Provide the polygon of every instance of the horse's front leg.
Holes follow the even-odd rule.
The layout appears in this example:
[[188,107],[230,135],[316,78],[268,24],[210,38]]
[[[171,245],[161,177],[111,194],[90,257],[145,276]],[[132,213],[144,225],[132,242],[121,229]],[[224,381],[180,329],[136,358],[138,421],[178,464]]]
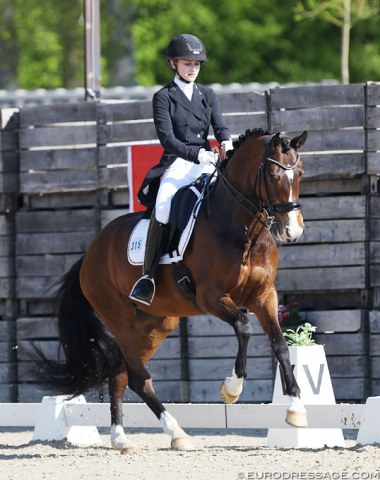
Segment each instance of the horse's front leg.
[[238,351],[231,377],[227,377],[222,384],[220,391],[221,398],[226,403],[236,403],[242,393],[244,380],[247,376],[247,353],[249,340],[252,334],[252,327],[249,318],[239,309],[237,315],[238,316],[237,320],[232,325],[234,329],[236,337],[238,341]]
[[290,425],[298,427],[307,427],[307,412],[300,398],[300,389],[295,378],[289,356],[289,349],[278,321],[278,304],[276,291],[273,287],[273,291],[268,295],[263,303],[257,302],[252,309],[256,314],[259,321],[264,331],[270,339],[272,348],[279,365],[281,375],[284,382],[286,394],[290,397],[290,405],[287,410],[286,421]]
[[235,363],[231,377],[226,377],[221,386],[220,393],[222,400],[226,403],[236,403],[243,389],[244,380],[247,376],[247,352],[249,340],[252,334],[252,326],[250,321],[243,311],[238,308],[229,296],[225,296],[220,299],[212,311],[210,306],[209,311],[224,321],[228,323],[233,327],[238,343],[238,350]]
[[289,356],[289,348],[281,330],[280,333],[274,333],[272,340],[272,346],[275,356],[279,363],[280,373],[284,382],[286,394],[290,397],[290,405],[287,410],[286,419],[285,419],[288,424],[298,427],[307,427],[307,412],[300,398],[300,390],[294,375]]

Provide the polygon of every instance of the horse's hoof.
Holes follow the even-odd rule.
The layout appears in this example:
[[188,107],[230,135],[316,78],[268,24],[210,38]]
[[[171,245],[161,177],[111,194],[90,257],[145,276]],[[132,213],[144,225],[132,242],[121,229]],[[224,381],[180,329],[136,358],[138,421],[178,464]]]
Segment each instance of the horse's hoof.
[[171,443],[171,448],[178,451],[186,451],[191,450],[194,448],[192,442],[190,438],[186,436],[187,437],[178,437],[172,440]]
[[287,410],[286,417],[285,421],[290,425],[296,427],[303,428],[308,427],[307,414],[307,413],[306,409],[297,409],[290,407]]
[[122,454],[132,453],[132,452],[136,450],[137,446],[135,443],[126,438],[124,438],[124,439],[112,442],[112,447],[117,450],[120,450]]
[[220,390],[220,395],[222,400],[227,404],[232,404],[237,402],[239,398],[239,395],[232,395],[228,392],[224,381],[223,380]]
[[134,446],[129,447],[120,449],[120,453],[123,455],[129,454],[133,454],[136,453],[136,447]]

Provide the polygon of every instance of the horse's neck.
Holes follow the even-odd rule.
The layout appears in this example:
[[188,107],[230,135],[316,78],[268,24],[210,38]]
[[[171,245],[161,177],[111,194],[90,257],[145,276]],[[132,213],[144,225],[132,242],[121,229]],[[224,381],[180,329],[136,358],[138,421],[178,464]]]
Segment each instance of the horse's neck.
[[219,179],[216,187],[215,206],[221,213],[221,218],[229,231],[234,229],[239,235],[243,231],[251,236],[255,236],[259,230],[260,232],[263,228],[270,234],[265,228],[265,213],[263,214],[261,210],[261,202],[259,194],[260,183],[257,178],[260,163],[259,159],[252,158],[251,149],[243,149],[243,145],[240,150],[235,154],[227,164],[223,173],[228,183],[230,183],[238,194],[225,186],[222,179]]
[[[218,180],[211,201],[211,212],[217,212],[216,217],[212,215],[210,216],[214,218],[215,223],[219,224],[220,227],[229,232],[236,232],[237,236],[241,236],[241,232],[254,229],[254,224],[257,223],[256,216],[258,212],[254,205],[258,205],[258,200],[251,204],[249,199],[242,193],[238,184],[229,178],[227,179],[233,186],[244,197],[240,197],[233,191],[226,187],[221,179]],[[243,198],[247,200],[246,202]]]
[[253,192],[252,190],[250,177],[252,172],[247,171],[247,169],[237,161],[234,161],[234,159],[231,159],[230,163],[226,166],[224,174],[228,182],[238,191],[246,198],[251,197]]
[[261,218],[255,209],[244,208],[225,188],[219,179],[211,199],[210,200],[210,215],[206,220],[206,228],[210,230],[213,234],[213,238],[217,240],[215,245],[220,251],[222,256],[231,261],[243,262],[245,264],[249,263],[249,258],[253,258],[258,249],[263,253],[268,247],[272,248],[274,242],[271,233],[259,219]]
[[[237,198],[240,198],[241,202],[234,202],[237,203],[241,203],[247,207],[251,204],[250,210],[254,210],[254,205],[259,207],[261,202],[258,195],[259,183],[256,179],[258,174],[259,166],[259,162],[254,162],[248,152],[247,153],[238,151],[227,164],[224,171],[224,175],[226,179],[239,194],[233,195]],[[228,196],[233,194],[227,193]],[[244,210],[244,208],[240,206],[240,208]]]

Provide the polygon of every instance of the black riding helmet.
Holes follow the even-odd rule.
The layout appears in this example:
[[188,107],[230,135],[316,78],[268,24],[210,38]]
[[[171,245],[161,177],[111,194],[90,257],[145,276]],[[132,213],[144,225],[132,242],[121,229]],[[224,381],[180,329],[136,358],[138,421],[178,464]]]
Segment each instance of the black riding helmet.
[[167,47],[166,53],[167,59],[182,60],[186,60],[207,61],[206,50],[204,45],[202,41],[195,36],[190,34],[179,34],[172,38]]

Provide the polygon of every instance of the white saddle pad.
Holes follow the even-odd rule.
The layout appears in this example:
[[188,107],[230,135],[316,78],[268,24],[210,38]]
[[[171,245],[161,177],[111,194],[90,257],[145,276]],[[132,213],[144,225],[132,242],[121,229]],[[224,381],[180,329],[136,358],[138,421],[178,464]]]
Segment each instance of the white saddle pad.
[[[144,260],[147,232],[149,224],[149,219],[143,219],[138,222],[133,230],[128,243],[127,254],[129,263],[133,265],[142,265]],[[189,220],[182,234],[179,242],[178,249],[161,257],[160,262],[162,264],[169,264],[182,260],[184,254],[192,233],[201,204],[201,202],[197,201]],[[201,196],[200,192],[195,188],[190,187],[198,197],[198,200]]]

